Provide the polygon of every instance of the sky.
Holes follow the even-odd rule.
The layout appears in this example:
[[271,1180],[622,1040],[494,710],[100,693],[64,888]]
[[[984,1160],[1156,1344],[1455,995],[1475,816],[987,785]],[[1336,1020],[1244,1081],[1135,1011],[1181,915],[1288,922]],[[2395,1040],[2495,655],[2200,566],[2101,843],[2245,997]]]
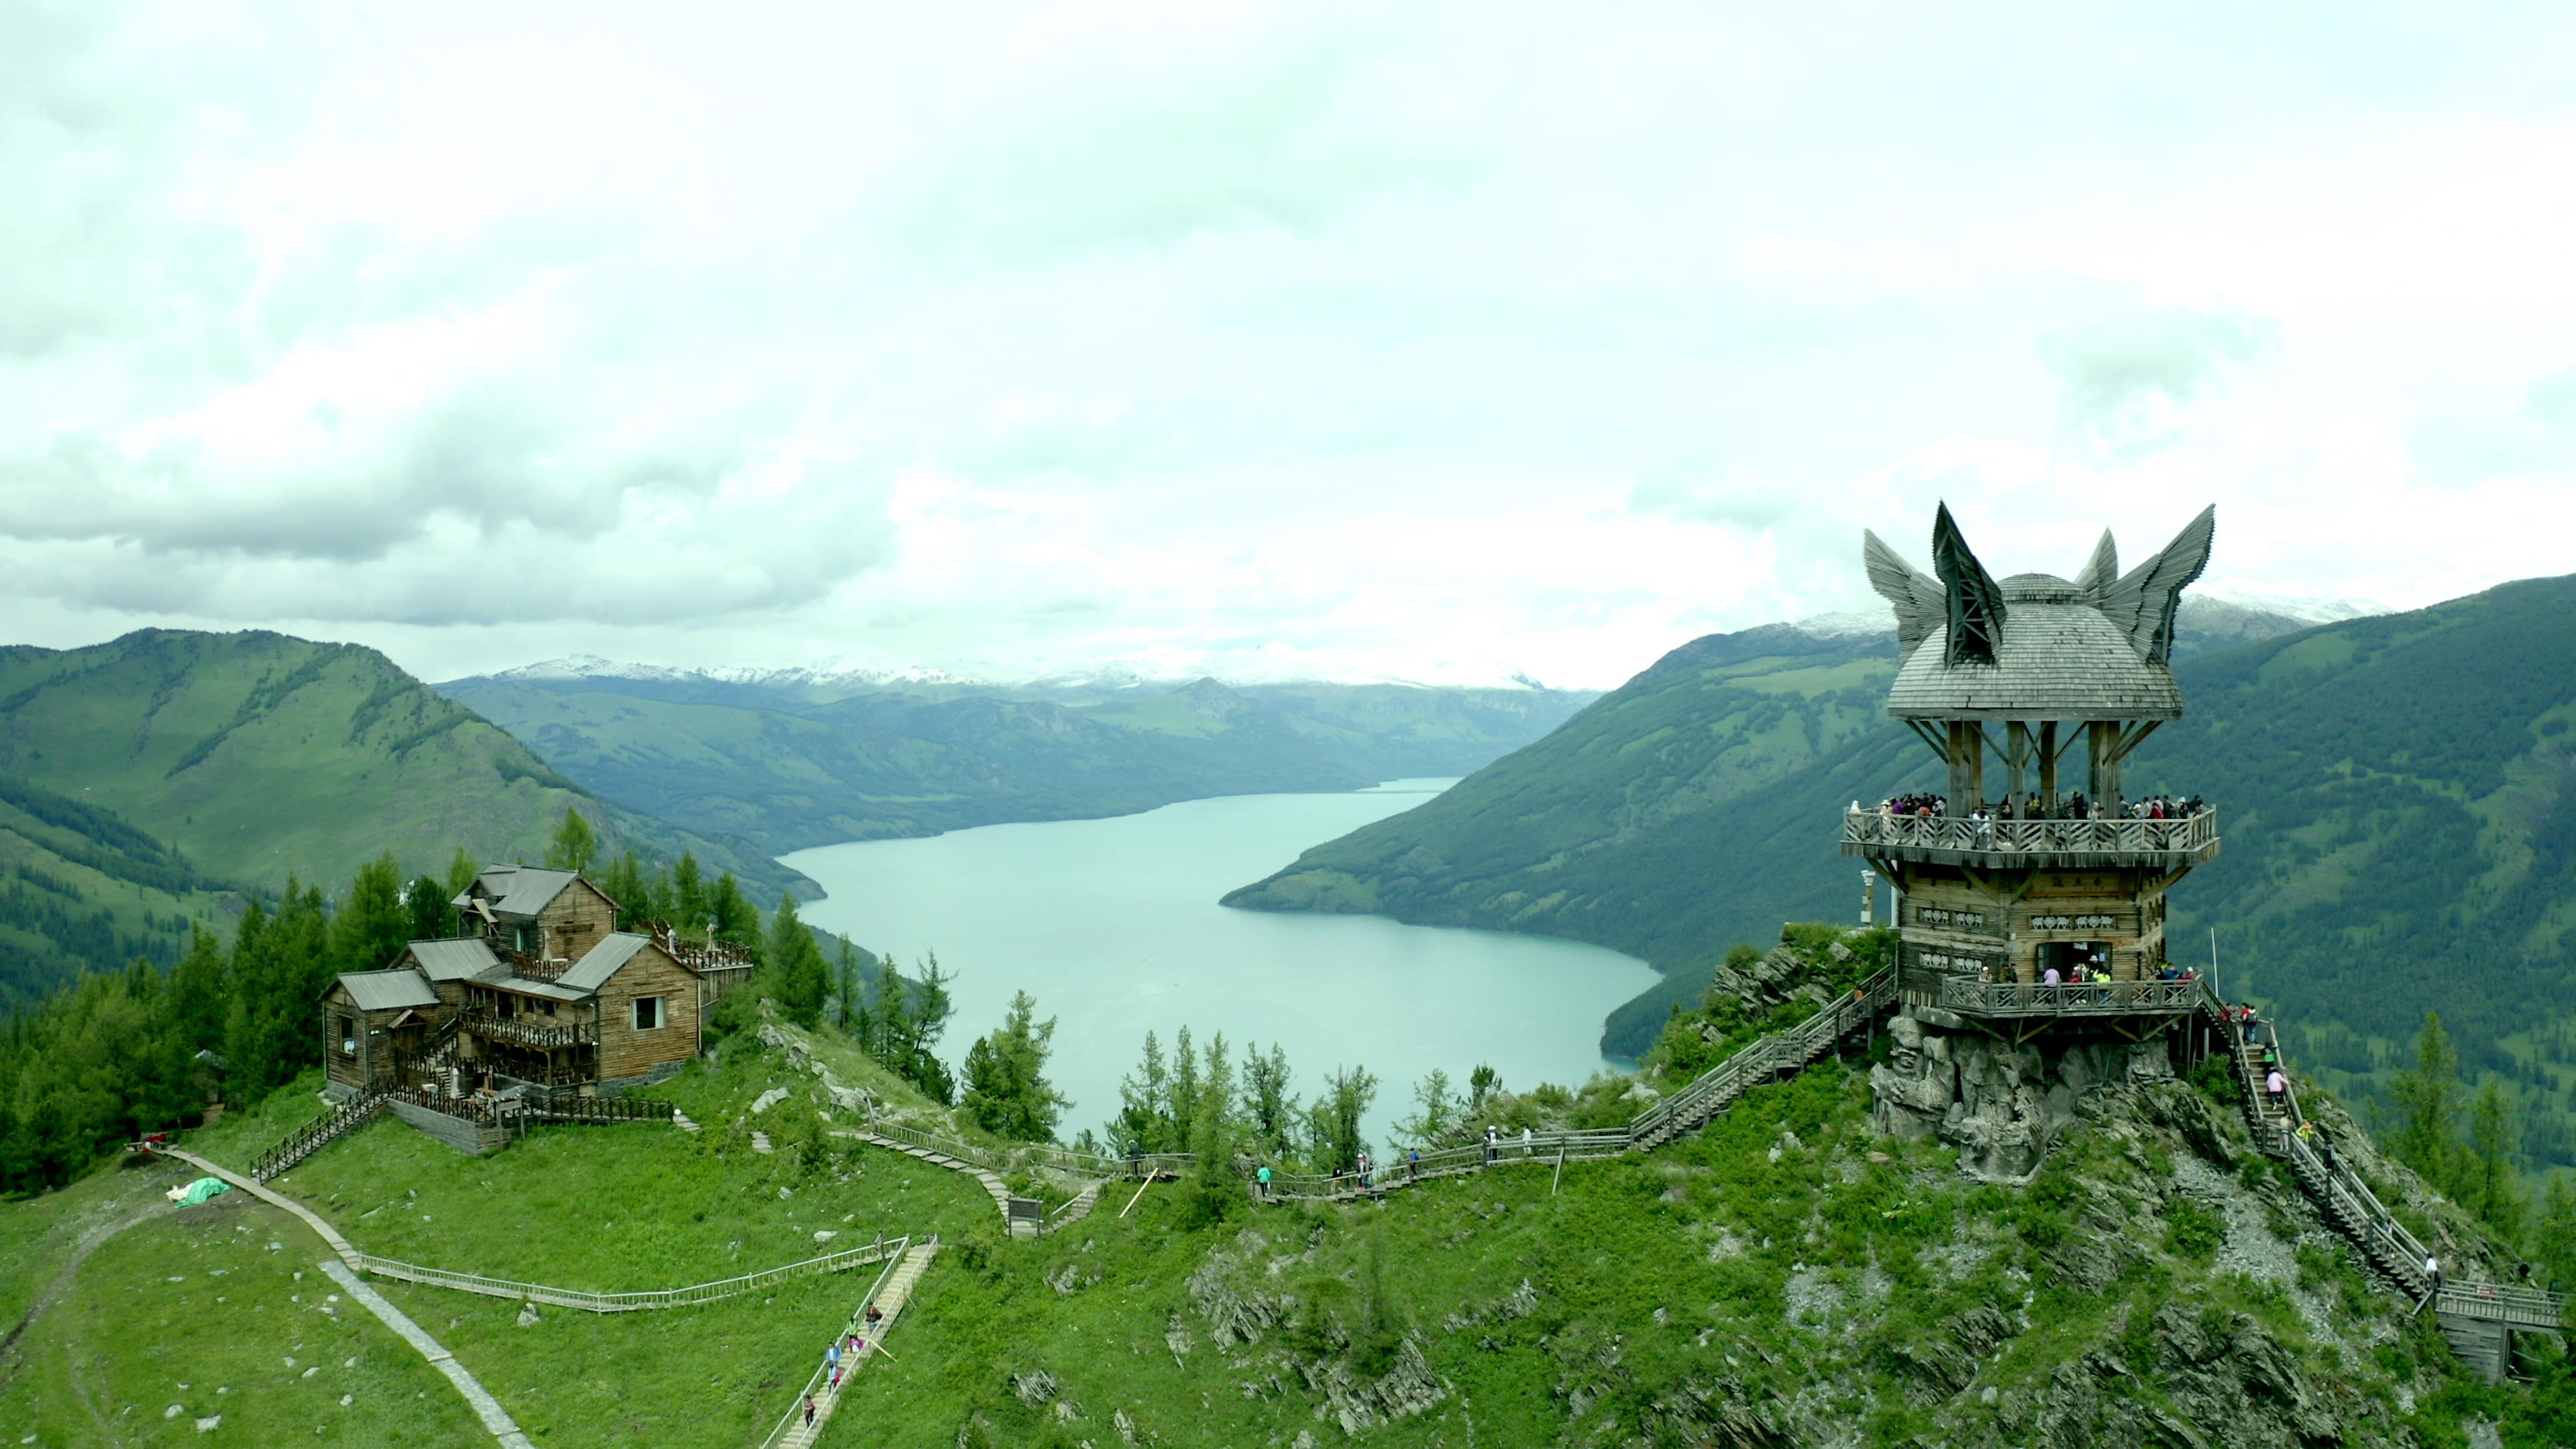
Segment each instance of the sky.
[[35,4],[0,0],[0,642],[72,647],[144,627],[263,628],[374,645],[431,680],[580,652],[675,666],[920,665],[1010,678],[1120,659],[1171,669],[1609,686],[1702,632],[1873,606],[1857,561],[1864,526],[1926,566],[1932,507],[1946,499],[1992,572],[2074,572],[2106,525],[2134,562],[2217,503],[2212,588],[2414,607],[2576,562],[2576,9],[2373,5],[1520,7],[1166,4],[860,6]]

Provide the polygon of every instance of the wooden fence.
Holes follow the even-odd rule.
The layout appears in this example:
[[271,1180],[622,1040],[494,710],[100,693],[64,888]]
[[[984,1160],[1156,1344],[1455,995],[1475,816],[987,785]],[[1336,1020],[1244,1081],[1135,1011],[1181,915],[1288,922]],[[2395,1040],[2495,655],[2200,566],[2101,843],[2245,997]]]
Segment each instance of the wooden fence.
[[352,1265],[372,1275],[500,1298],[530,1301],[602,1314],[689,1306],[765,1289],[794,1278],[839,1272],[873,1262],[897,1260],[912,1241],[909,1234],[731,1278],[677,1288],[613,1293],[598,1293],[432,1268],[359,1253]]

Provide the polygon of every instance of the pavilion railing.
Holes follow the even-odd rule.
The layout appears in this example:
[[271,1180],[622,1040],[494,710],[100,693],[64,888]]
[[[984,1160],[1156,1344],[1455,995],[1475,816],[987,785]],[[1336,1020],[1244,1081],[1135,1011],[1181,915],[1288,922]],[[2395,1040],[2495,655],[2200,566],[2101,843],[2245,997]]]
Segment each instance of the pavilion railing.
[[1994,982],[1951,975],[1942,977],[1938,1003],[1945,1008],[1990,1016],[2041,1015],[2130,1014],[2145,1012],[2189,1012],[2197,1006],[2205,989],[2198,979],[2113,981],[2061,984]]
[[2001,819],[1973,820],[1965,817],[1896,815],[1876,807],[1847,810],[1841,842],[1846,845],[1941,849],[2008,855],[2187,853],[2207,848],[2219,839],[2215,807],[2206,807],[2181,819]]

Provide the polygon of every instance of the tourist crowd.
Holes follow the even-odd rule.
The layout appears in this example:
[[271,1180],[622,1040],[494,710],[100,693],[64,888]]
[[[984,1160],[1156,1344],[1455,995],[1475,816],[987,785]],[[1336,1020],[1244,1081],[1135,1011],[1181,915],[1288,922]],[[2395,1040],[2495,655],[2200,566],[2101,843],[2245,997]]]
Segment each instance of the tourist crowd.
[[[1993,803],[1978,803],[1964,818],[1981,825],[1995,820],[2040,819],[2082,820],[2096,819],[2183,820],[2207,808],[2206,801],[2196,795],[2178,798],[2162,793],[2136,801],[2116,801],[2107,806],[2088,801],[2083,791],[2073,792],[2052,813],[2036,791],[2020,802],[2009,795]],[[1878,808],[1881,815],[1894,818],[1941,818],[1950,814],[1947,797],[1927,791],[1890,796]]]

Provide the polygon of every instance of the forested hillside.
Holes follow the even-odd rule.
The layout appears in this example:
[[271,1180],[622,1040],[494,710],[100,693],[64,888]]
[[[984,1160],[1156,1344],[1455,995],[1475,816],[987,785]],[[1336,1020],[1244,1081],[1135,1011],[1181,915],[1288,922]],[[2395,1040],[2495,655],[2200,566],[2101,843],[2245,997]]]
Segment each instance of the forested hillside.
[[[2576,971],[2576,810],[2570,800],[2576,702],[2576,577],[2523,582],[2415,613],[2367,618],[2179,658],[2188,716],[2152,737],[2129,772],[2130,792],[2200,792],[2219,807],[2225,851],[2175,892],[2169,936],[2178,952],[2217,925],[2228,988],[2279,1004],[2293,1022],[2293,1045],[2331,1080],[2368,1096],[2431,1007],[2450,1022],[2472,1067],[2509,1068],[2523,1089],[2534,1151],[2553,1161],[2576,1160],[2564,1136],[2576,1026],[2565,987]],[[1625,949],[1674,974],[1609,1021],[1604,1045],[1633,1055],[1731,942],[1766,939],[1782,916],[1855,917],[1860,869],[1833,848],[1840,807],[1933,781],[1931,754],[1882,714],[1892,655],[1776,629],[1686,644],[1540,744],[1498,763],[1423,806],[1310,850],[1288,868],[1227,898],[1249,908],[1375,911],[1412,921],[1555,933]]]
[[442,699],[373,650],[262,633],[214,634],[155,629],[76,651],[0,648],[0,946],[0,995],[38,989],[78,966],[116,967],[139,953],[168,963],[185,946],[190,919],[228,931],[243,892],[281,892],[289,879],[340,880],[353,862],[389,852],[408,869],[442,868],[459,849],[480,860],[538,859],[567,807],[578,804],[610,851],[633,849],[646,860],[669,861],[691,850],[714,871],[730,870],[765,897],[799,880],[753,847],[717,835],[682,831],[591,796],[471,710]]
[[517,674],[441,684],[441,691],[499,723],[568,775],[610,798],[694,828],[739,833],[776,852],[850,840],[912,836],[993,823],[1118,815],[1212,795],[1352,789],[1407,775],[1462,774],[1546,733],[1589,697],[1546,690],[1445,690],[1400,686],[1278,685],[1235,688],[1207,678],[1181,686],[922,687],[847,692],[683,677],[554,676]]
[[105,811],[45,789],[19,776],[0,774],[0,1013],[31,998],[81,969],[112,969],[139,956],[172,961],[187,944],[192,921],[229,918],[241,908],[240,894],[213,887],[185,857]]

